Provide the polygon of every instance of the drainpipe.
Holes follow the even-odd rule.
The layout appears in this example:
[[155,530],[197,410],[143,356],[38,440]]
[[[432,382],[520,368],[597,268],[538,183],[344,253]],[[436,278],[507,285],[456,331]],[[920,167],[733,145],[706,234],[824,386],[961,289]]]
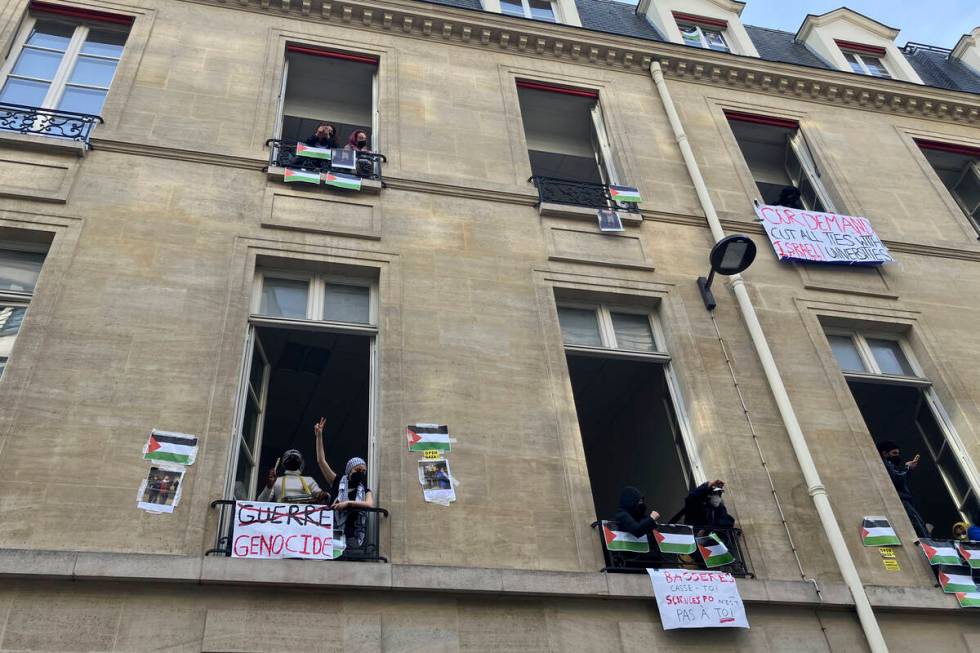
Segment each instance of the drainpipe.
[[[729,276],[740,311],[765,372],[766,377],[819,517],[825,534],[829,541],[837,564],[854,600],[859,620],[872,653],[887,653],[888,649],[833,510],[825,487],[820,478],[802,430],[741,274]],[[651,63],[650,70],[713,236],[716,241],[726,237],[667,87],[660,64],[656,60]]]

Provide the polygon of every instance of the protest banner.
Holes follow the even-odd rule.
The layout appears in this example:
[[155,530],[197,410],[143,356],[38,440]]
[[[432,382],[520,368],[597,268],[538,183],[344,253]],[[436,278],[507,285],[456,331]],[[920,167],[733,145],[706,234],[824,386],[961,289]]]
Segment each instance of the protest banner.
[[876,265],[894,261],[887,248],[878,237],[867,218],[794,209],[786,207],[756,204],[755,210],[780,261],[786,260],[855,265]]
[[651,579],[663,627],[666,630],[688,628],[749,628],[747,617],[734,577],[724,572],[674,569],[646,569]]
[[236,501],[235,506],[232,548],[232,557],[239,558],[279,559],[286,558],[329,559],[334,558],[333,537],[333,512],[327,505],[244,501]]

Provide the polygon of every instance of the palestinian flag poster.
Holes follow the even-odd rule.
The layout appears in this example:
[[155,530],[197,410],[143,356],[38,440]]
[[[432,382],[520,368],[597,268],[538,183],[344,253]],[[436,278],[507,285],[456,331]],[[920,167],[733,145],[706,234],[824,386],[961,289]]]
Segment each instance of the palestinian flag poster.
[[285,182],[292,183],[298,182],[303,183],[320,184],[320,173],[300,169],[286,168],[283,177]]
[[668,524],[670,525],[658,525],[654,531],[654,535],[661,553],[670,554],[689,554],[694,553],[697,548],[692,526],[680,525]]
[[901,542],[887,518],[882,516],[867,516],[863,518],[861,530],[862,540],[862,545],[872,547],[901,545]]
[[697,538],[697,545],[705,564],[709,568],[714,568],[730,564],[734,562],[734,557],[717,534],[712,533],[707,537]]
[[361,188],[361,182],[360,178],[352,175],[337,173],[326,173],[324,176],[324,182],[326,185],[349,190],[359,191]]
[[649,553],[650,549],[649,540],[646,535],[638,537],[627,532],[616,530],[618,526],[615,522],[602,521],[603,535],[607,551],[624,551],[638,553]]
[[938,570],[938,580],[944,592],[953,594],[958,593],[974,593],[979,591],[972,577],[970,568],[962,566],[941,565]]
[[638,188],[625,186],[610,185],[609,188],[611,198],[614,202],[621,203],[639,203],[642,201]]
[[960,607],[969,608],[969,607],[976,608],[980,608],[980,592],[956,592],[955,595],[959,603]]
[[938,540],[934,540],[926,538],[919,538],[919,544],[931,565],[958,565],[962,564],[959,554],[951,541]]
[[961,557],[967,564],[971,568],[975,569],[980,568],[980,542],[972,541],[957,541],[955,545]]
[[408,450],[412,452],[423,452],[429,450],[434,450],[442,452],[451,452],[451,439],[446,425],[428,424],[415,424],[406,426],[406,436],[408,443]]
[[332,150],[329,148],[324,148],[308,146],[302,143],[297,143],[296,148],[296,155],[305,157],[326,160],[331,160]]
[[198,446],[198,440],[197,436],[180,433],[155,430],[150,431],[149,437],[143,449],[143,456],[145,460],[183,465],[192,465],[196,458]]

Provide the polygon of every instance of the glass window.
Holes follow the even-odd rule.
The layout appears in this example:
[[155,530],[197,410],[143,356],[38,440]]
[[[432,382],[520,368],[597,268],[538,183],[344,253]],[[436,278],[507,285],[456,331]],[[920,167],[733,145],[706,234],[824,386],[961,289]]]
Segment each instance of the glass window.
[[602,342],[595,310],[563,307],[559,307],[558,312],[563,339],[566,344],[587,346],[602,347]]
[[694,24],[683,24],[679,23],[678,25],[682,38],[683,43],[691,46],[725,52],[730,52],[730,49],[721,30],[704,27]]
[[519,0],[501,0],[500,4],[502,12],[509,15],[519,16],[524,17],[524,10],[523,3]]
[[45,257],[43,253],[26,252],[4,249],[0,249],[0,291],[33,292]]
[[937,462],[944,476],[952,487],[954,495],[954,499],[959,503],[963,500],[970,489],[970,485],[964,476],[959,464],[955,457],[951,448],[947,446],[939,458]]
[[26,311],[26,307],[20,306],[19,307],[5,306],[0,309],[0,338],[12,336],[16,336],[21,326]]
[[701,28],[708,47],[713,50],[725,52],[729,52],[729,48],[725,40],[723,35],[720,31]]
[[864,54],[860,54],[848,51],[842,51],[843,55],[850,66],[853,72],[861,74],[883,78],[891,78],[891,77],[880,58],[873,55]]
[[555,13],[552,4],[549,0],[529,0],[529,2],[531,13],[531,17],[538,20],[542,20],[550,22],[556,22]]
[[528,18],[550,22],[557,22],[555,7],[551,0],[501,0],[500,3],[502,13],[509,15]]
[[882,373],[887,374],[911,376],[915,375],[898,342],[893,340],[867,338],[867,342]]
[[309,282],[304,280],[278,279],[266,276],[263,280],[259,313],[266,315],[291,318],[307,318],[307,302]]
[[852,338],[848,336],[829,335],[828,339],[836,359],[841,369],[845,371],[860,372],[865,372],[867,371],[862,361],[854,342]]
[[366,286],[361,286],[326,283],[325,287],[323,320],[368,324],[370,320],[370,289]]
[[623,349],[641,351],[656,351],[655,344],[648,315],[629,314],[612,312],[611,318],[618,348]]

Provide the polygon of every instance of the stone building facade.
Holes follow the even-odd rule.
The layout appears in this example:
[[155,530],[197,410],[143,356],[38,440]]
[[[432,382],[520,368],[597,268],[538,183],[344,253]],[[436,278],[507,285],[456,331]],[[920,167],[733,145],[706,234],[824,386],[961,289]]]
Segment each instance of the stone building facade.
[[[638,8],[599,0],[554,3],[279,0],[13,2],[0,8],[0,36],[7,54],[0,104],[0,223],[4,276],[3,376],[0,387],[0,647],[2,651],[685,651],[861,651],[869,647],[739,305],[722,278],[715,280],[716,310],[706,311],[694,280],[708,272],[708,211],[677,141],[689,143],[712,209],[727,232],[749,234],[759,251],[744,279],[848,549],[891,651],[980,652],[980,620],[939,588],[874,445],[887,435],[924,459],[921,507],[944,538],[954,513],[978,520],[980,428],[978,201],[980,114],[977,34],[964,36],[954,51],[894,43],[897,31],[846,9],[807,18],[796,35],[740,24],[741,4],[726,0],[642,1]],[[683,487],[723,478],[748,572],[738,579],[751,630],[663,631],[647,575],[607,572],[595,519],[611,519],[619,485],[650,483],[648,501],[666,516],[680,508]],[[283,448],[295,445],[314,469],[312,423],[327,417],[328,459],[336,467],[353,454],[367,458],[370,485],[388,517],[376,515],[379,562],[248,560],[215,554],[225,533],[215,499],[250,498]],[[871,268],[780,263],[752,208],[774,190],[808,184],[821,209],[869,219],[896,262]],[[339,125],[340,146],[360,127],[383,158],[360,170],[360,191],[284,181],[285,168],[301,166],[287,141],[308,135],[321,119]],[[180,503],[167,515],[137,509],[137,489],[149,470],[141,449],[152,428],[198,435],[198,457],[182,477]],[[449,425],[457,500],[448,507],[425,502],[404,426],[431,422]],[[640,211],[623,211],[623,232],[600,232],[592,199],[611,182],[640,189]],[[903,541],[891,566],[859,537],[863,517],[886,515]],[[678,139],[650,70],[659,65],[687,138]],[[546,185],[570,169],[578,202]],[[102,116],[94,128],[63,110]]]

